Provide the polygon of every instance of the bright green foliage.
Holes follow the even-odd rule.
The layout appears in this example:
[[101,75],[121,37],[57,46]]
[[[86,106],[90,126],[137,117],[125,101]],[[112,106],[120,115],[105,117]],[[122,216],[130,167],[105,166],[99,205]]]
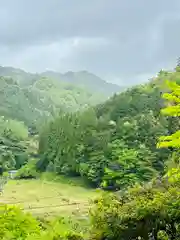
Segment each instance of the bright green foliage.
[[83,234],[81,231],[81,226],[78,226],[80,225],[74,223],[69,219],[58,218],[50,222],[44,226],[45,230],[41,232],[41,234],[36,236],[36,238],[29,237],[27,240],[61,240],[83,240]]
[[[171,101],[170,102],[166,108],[162,109],[162,113],[166,115],[176,117],[180,116],[180,85],[179,85],[175,82],[171,82],[167,81],[167,85],[170,90],[170,92],[169,93],[165,93],[163,94],[163,98],[169,101]],[[174,147],[179,148],[180,146],[180,130],[176,131],[176,132],[169,136],[162,136],[158,145],[158,147]]]
[[0,205],[0,239],[5,240],[58,240],[62,239],[63,240],[83,240],[84,231],[82,226],[80,226],[78,222],[74,222],[70,219],[59,218],[49,221],[45,220],[47,219],[37,218],[37,219],[30,214],[25,213],[17,207],[4,205]]
[[37,160],[31,159],[30,159],[27,164],[26,164],[17,171],[19,172],[17,172],[15,177],[17,178],[15,179],[29,179],[38,178],[39,176],[39,175],[36,169],[36,164]]
[[29,235],[33,236],[40,233],[40,228],[38,223],[31,215],[23,213],[20,209],[15,207],[3,205],[1,205],[0,208],[0,239],[5,240],[26,240]]
[[[110,195],[104,196],[96,201],[94,208],[91,209],[92,236],[96,239],[118,240],[137,239],[140,237],[145,240],[149,240],[150,236],[154,239],[179,239],[180,235],[180,206],[179,191],[180,193],[179,182],[180,178],[176,178],[172,182],[172,178],[170,176],[169,180],[165,178],[160,181],[158,179],[143,186],[135,186],[124,194],[119,195]],[[176,172],[176,177],[180,172],[179,168]]]

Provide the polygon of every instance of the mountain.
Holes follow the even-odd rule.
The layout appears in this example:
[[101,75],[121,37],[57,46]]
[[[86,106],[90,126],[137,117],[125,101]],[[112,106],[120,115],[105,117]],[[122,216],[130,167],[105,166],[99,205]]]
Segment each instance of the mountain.
[[25,122],[27,126],[30,125],[34,122],[40,121],[46,118],[51,116],[55,113],[62,111],[70,112],[85,108],[89,106],[92,106],[106,99],[103,95],[87,91],[84,89],[74,85],[58,81],[43,77],[41,77],[37,80],[30,79],[29,85],[23,85],[21,81],[18,82],[12,78],[8,77],[0,77],[0,115],[3,116]]
[[9,77],[16,81],[18,84],[23,85],[27,85],[31,84],[38,79],[39,79],[39,75],[38,74],[34,74],[26,72],[23,70],[16,68],[10,67],[6,67],[0,66],[0,76],[3,77]]
[[108,95],[112,95],[117,92],[124,90],[124,88],[120,86],[115,84],[109,83],[103,80],[99,77],[93,74],[86,71],[84,71],[74,72],[70,71],[64,74],[63,74],[56,72],[51,71],[47,71],[43,73],[41,73],[42,76],[49,77],[55,79],[59,81],[62,81],[77,85],[89,89],[87,90],[98,92],[110,96]]
[[62,74],[57,72],[49,71],[42,73],[33,74],[17,68],[0,66],[0,99],[1,103],[0,108],[0,116],[4,116],[11,119],[15,119],[19,121],[23,121],[28,126],[35,122],[45,119],[60,111],[70,112],[86,108],[90,106],[93,106],[104,101],[114,93],[121,90],[121,87],[114,84],[108,83],[95,75],[85,71],[77,72],[69,72]]
[[123,87],[115,84],[109,83],[97,76],[93,74],[86,71],[72,72],[70,71],[64,74],[58,72],[52,71],[48,71],[41,73],[34,74],[23,71],[23,70],[11,67],[4,67],[0,66],[0,76],[4,76],[13,78],[15,80],[20,84],[24,86],[31,84],[42,77],[47,77],[57,81],[71,84],[84,88],[90,92],[92,91],[98,93],[100,93],[108,97],[112,95],[117,92],[121,92],[125,88]]

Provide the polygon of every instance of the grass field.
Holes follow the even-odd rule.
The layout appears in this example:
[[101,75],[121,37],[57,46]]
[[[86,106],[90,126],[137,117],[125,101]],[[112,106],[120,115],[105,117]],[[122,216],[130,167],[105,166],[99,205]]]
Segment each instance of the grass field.
[[50,175],[42,176],[42,179],[36,180],[11,180],[5,185],[3,194],[0,198],[0,202],[9,204],[13,204],[18,205],[26,211],[30,212],[37,216],[59,216],[66,217],[68,216],[78,218],[86,218],[90,205],[90,201],[96,197],[100,194],[97,190],[89,189],[82,186],[78,180],[68,180],[67,178],[59,177],[55,178]]

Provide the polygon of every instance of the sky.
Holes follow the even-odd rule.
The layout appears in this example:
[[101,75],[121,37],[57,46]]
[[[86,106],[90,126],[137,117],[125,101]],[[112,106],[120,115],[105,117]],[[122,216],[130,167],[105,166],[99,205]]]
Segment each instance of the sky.
[[110,82],[114,82],[121,85],[129,85],[146,81],[162,69],[173,69],[180,54],[180,0],[81,0],[0,0],[0,65],[18,67],[30,72],[42,72],[48,70],[53,70],[61,72],[86,70],[95,74]]

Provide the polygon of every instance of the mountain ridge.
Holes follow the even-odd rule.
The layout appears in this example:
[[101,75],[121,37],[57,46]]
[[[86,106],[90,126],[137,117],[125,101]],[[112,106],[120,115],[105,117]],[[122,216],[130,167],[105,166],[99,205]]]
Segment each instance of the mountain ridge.
[[115,93],[123,91],[126,87],[111,83],[110,83],[104,80],[98,76],[85,70],[73,72],[74,71],[70,71],[63,73],[62,73],[55,71],[50,71],[52,70],[36,73],[31,73],[19,68],[16,68],[8,66],[0,66],[0,76],[7,77],[11,77],[19,83],[23,85],[27,85],[31,84],[35,81],[42,77],[46,77],[51,78],[58,81],[80,86],[92,91],[98,92],[107,95],[105,96],[110,96],[114,94]]

